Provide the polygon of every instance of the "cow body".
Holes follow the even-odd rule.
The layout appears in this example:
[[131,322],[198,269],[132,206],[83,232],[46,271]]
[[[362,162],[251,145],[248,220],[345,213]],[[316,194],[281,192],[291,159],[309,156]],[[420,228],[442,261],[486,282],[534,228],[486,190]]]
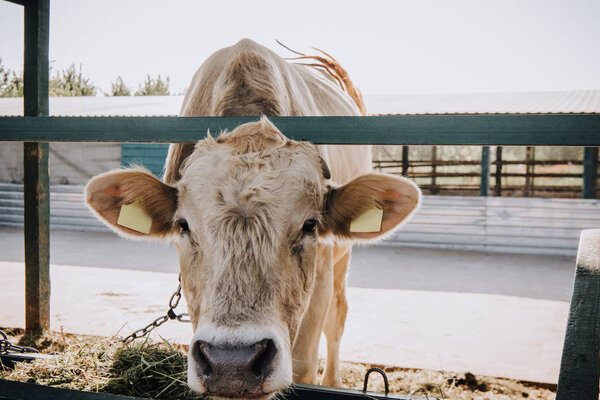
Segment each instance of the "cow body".
[[[359,109],[352,98],[342,90],[336,81],[328,74],[301,64],[289,64],[270,50],[246,38],[233,46],[216,52],[196,72],[184,100],[180,116],[242,116],[257,115],[280,116],[347,116],[360,115]],[[309,306],[293,350],[294,369],[294,382],[316,383],[317,376],[319,340],[324,327],[328,345],[328,360],[322,384],[332,386],[341,386],[339,367],[339,347],[345,321],[347,306],[345,291],[346,274],[352,247],[349,243],[339,244],[319,244],[316,287],[312,294]],[[371,146],[325,146],[316,146],[328,167],[333,181],[342,184],[371,171]],[[174,144],[170,149],[165,174],[167,183],[176,182],[182,155],[191,154],[192,145]]]
[[[106,222],[121,233],[136,237],[145,236],[115,223],[120,206],[137,201],[154,220],[150,236],[170,238],[176,245],[179,253],[183,288],[195,334],[189,353],[188,384],[197,392],[221,397],[268,398],[292,382],[316,383],[320,334],[324,332],[327,339],[327,363],[322,384],[340,387],[339,348],[347,311],[345,291],[346,276],[353,241],[375,239],[393,230],[415,211],[420,201],[420,191],[406,179],[371,173],[371,150],[369,146],[319,146],[289,140],[264,116],[260,121],[243,125],[214,139],[210,136],[196,144],[172,144],[166,164],[164,183],[140,170],[109,172],[93,179],[86,189],[88,205]],[[243,40],[233,46],[216,52],[197,71],[187,92],[180,114],[184,116],[244,116],[248,115],[289,116],[360,115],[358,106],[328,74],[307,66],[288,63],[269,50],[249,40]],[[349,230],[350,221],[366,210],[375,206],[384,210],[380,232],[354,233]]]

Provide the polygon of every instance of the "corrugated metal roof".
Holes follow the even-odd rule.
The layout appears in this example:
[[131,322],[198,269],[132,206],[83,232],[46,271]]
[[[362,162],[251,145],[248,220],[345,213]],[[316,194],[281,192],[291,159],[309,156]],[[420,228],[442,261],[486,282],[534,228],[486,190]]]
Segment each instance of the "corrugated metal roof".
[[376,96],[365,96],[368,111],[372,114],[392,114],[409,115],[432,114],[493,114],[516,113],[520,114],[543,113],[600,113],[600,90],[584,90],[580,91],[558,91],[538,92],[455,94],[428,95]]
[[[580,91],[559,91],[537,92],[473,94],[407,95],[366,95],[365,100],[369,114],[419,115],[424,114],[491,114],[514,113],[526,114],[535,113],[600,113],[600,90],[584,90]],[[123,115],[132,116],[152,116],[177,115],[183,101],[183,96],[136,96],[132,97],[50,97],[50,115],[55,116],[88,116],[92,115],[105,116]],[[0,103],[0,115],[9,116],[22,115],[23,106],[21,98],[1,98]]]
[[[183,96],[126,96],[121,97],[51,97],[49,107],[51,116],[155,116],[178,115],[183,100]],[[0,98],[0,115],[7,116],[16,116],[23,115],[23,98]]]

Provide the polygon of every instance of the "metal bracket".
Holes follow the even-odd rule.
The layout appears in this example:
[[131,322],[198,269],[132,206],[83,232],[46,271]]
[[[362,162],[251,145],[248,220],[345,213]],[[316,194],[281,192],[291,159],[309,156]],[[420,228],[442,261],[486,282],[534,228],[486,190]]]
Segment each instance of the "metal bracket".
[[16,362],[30,362],[36,359],[49,359],[53,357],[52,355],[36,353],[9,352],[7,353],[0,353],[0,369],[3,365],[3,367],[13,369]]

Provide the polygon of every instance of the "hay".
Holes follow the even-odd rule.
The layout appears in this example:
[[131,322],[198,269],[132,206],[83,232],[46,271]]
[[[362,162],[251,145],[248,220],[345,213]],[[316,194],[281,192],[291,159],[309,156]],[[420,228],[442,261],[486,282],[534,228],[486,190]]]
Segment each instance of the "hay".
[[[72,389],[160,399],[199,399],[186,387],[186,346],[170,344],[166,341],[153,343],[141,340],[131,345],[125,346],[117,339],[49,332],[43,336],[25,335],[22,329],[1,329],[7,333],[13,343],[35,347],[45,353],[59,352],[53,359],[36,361],[32,363],[20,363],[13,371],[0,367],[0,378]],[[464,400],[499,400],[521,398],[540,400],[554,399],[555,393],[541,385],[534,385],[512,380],[446,372],[393,368],[377,365],[342,363],[342,381],[346,387],[361,390],[366,369],[375,366],[384,369],[389,379],[391,393]],[[383,392],[383,380],[376,374],[371,374],[368,390]],[[320,360],[319,375],[323,372],[324,361]]]
[[5,329],[1,328],[13,343],[33,347],[44,353],[57,355],[51,359],[43,360],[37,360],[31,363],[19,363],[15,369],[11,370],[0,367],[0,378],[12,380],[87,391],[101,391],[111,377],[111,367],[119,344],[117,340],[64,334],[50,333],[43,336],[35,335],[25,335],[22,329]]
[[159,399],[165,398],[172,399],[196,399],[201,398],[191,393],[186,384],[186,371],[187,365],[185,356],[183,352],[175,349],[166,341],[162,343],[152,343],[146,342],[138,343],[119,349],[115,355],[115,360],[110,371],[112,375],[103,390],[110,393]]

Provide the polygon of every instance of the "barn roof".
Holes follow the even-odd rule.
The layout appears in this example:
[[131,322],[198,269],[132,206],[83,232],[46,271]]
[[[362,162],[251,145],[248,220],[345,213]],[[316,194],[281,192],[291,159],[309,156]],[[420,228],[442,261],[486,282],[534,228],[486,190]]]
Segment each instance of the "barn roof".
[[[112,97],[50,97],[50,102],[49,107],[51,116],[156,116],[177,115],[183,101],[183,96],[134,96]],[[22,98],[0,98],[0,115],[7,116],[23,115],[23,102]]]
[[600,90],[583,90],[579,91],[558,91],[536,92],[457,94],[419,95],[385,96],[367,96],[367,108],[371,113],[384,114],[416,115],[423,114],[493,114],[516,113],[520,114],[543,113],[600,113]]
[[[417,115],[426,114],[492,114],[515,113],[525,114],[538,113],[600,113],[600,90],[583,90],[579,91],[559,91],[503,93],[449,94],[423,95],[365,95],[368,113],[373,114]],[[137,116],[154,116],[177,115],[183,100],[183,96],[134,96],[130,97],[50,97],[50,114],[54,116],[118,115]],[[22,115],[23,106],[21,98],[0,98],[0,115]]]

